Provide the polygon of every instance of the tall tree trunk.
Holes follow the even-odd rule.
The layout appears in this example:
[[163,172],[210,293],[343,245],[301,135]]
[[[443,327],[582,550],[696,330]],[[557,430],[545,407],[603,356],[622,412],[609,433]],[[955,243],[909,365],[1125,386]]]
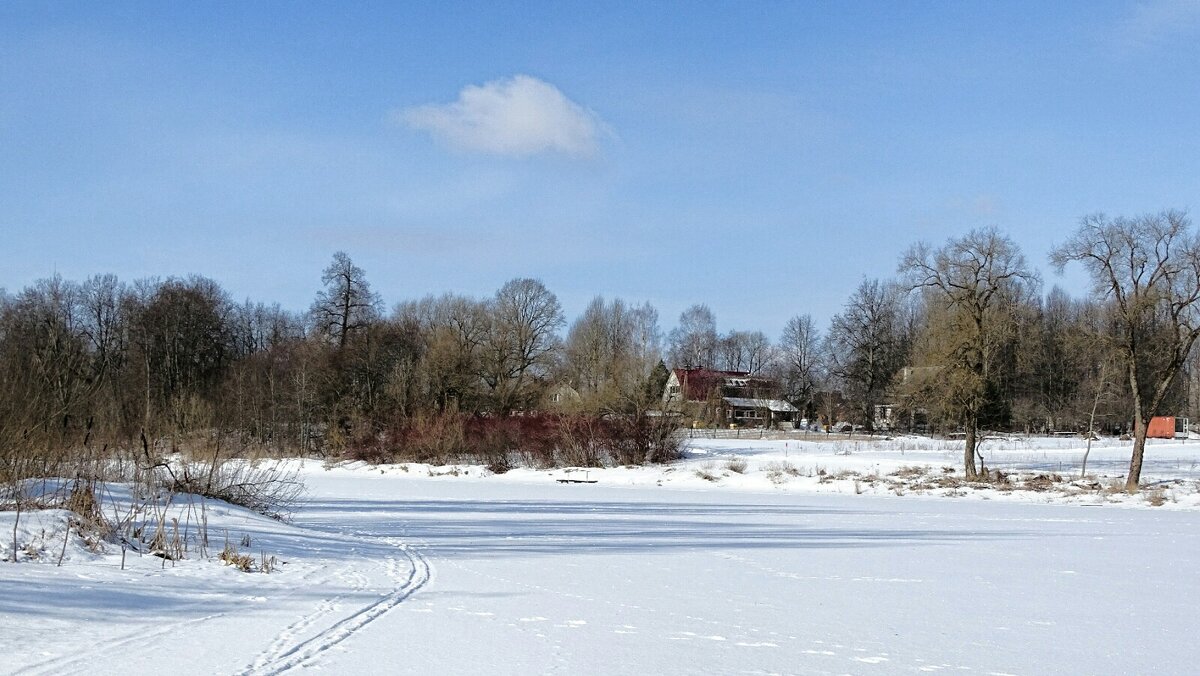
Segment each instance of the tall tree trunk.
[[1134,442],[1129,471],[1127,476],[1126,489],[1128,493],[1135,493],[1139,490],[1140,478],[1149,418],[1153,411],[1145,412],[1136,367],[1136,357],[1129,357],[1128,370],[1134,413]]
[[977,436],[977,427],[974,420],[967,420],[964,442],[964,464],[965,476],[967,480],[973,480],[977,479],[977,473],[975,461],[975,452]]
[[1140,485],[1140,476],[1142,468],[1144,452],[1146,442],[1148,422],[1139,412],[1135,414],[1134,435],[1134,443],[1130,466],[1126,484],[1126,491],[1131,494],[1138,492]]
[[1099,382],[1089,417],[1089,422],[1087,444],[1084,456],[1082,462],[1080,479],[1086,478],[1086,468],[1092,444],[1093,439],[1096,435],[1095,430],[1095,420],[1099,404],[1105,392],[1106,382],[1106,364],[1102,362],[1100,373]]

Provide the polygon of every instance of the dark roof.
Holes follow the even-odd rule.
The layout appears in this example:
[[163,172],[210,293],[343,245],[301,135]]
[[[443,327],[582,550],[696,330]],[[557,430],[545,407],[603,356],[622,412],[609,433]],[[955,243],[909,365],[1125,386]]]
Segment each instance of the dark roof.
[[719,370],[698,368],[690,369],[681,369],[677,368],[672,371],[680,383],[683,399],[689,401],[702,401],[707,399],[711,393],[715,391],[719,393],[727,386],[727,381],[731,379],[743,379],[747,381],[742,387],[759,387],[772,382],[761,378],[752,377],[748,372]]

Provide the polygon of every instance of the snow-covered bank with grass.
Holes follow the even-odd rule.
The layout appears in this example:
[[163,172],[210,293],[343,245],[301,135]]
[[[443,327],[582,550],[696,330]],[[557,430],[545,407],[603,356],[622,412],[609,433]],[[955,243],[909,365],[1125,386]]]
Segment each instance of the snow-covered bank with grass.
[[[986,438],[977,451],[991,473],[991,480],[968,483],[962,480],[962,441],[914,437],[823,440],[817,434],[811,439],[768,440],[693,439],[688,442],[688,459],[678,466],[700,479],[727,486],[759,489],[770,483],[787,491],[801,492],[947,496],[979,499],[1077,503],[1200,509],[1200,440],[1148,440],[1142,479],[1144,490],[1136,496],[1124,493],[1124,481],[1130,460],[1131,442],[1107,437],[1093,442],[1089,453],[1086,441],[1076,437],[1031,437],[1009,436]],[[1086,477],[1081,474],[1085,452],[1087,456]]]
[[962,479],[962,442],[922,437],[826,438],[822,435],[784,439],[759,439],[750,434],[741,439],[688,439],[685,459],[668,465],[552,469],[518,468],[497,476],[479,465],[433,466],[413,463],[375,466],[351,462],[340,467],[444,479],[530,483],[583,480],[618,486],[657,486],[734,491],[940,497],[1044,503],[1100,504],[1171,509],[1200,509],[1200,441],[1148,441],[1143,473],[1144,491],[1133,496],[1124,492],[1124,478],[1129,464],[1130,442],[1110,438],[1094,441],[1088,457],[1086,477],[1080,475],[1087,442],[1076,437],[1000,437],[985,439],[979,450],[993,479],[968,483]]
[[[204,502],[210,545],[205,557],[192,548],[178,561],[128,553],[123,571],[119,548],[94,553],[85,540],[71,541],[62,567],[56,566],[66,515],[58,511],[22,514],[21,537],[41,536],[41,554],[0,565],[0,640],[6,673],[55,674],[159,671],[174,674],[271,674],[313,669],[324,673],[663,674],[708,673],[1188,673],[1194,670],[1195,602],[1200,596],[1200,512],[1179,501],[1154,508],[1141,497],[1124,503],[1030,504],[1050,494],[1013,490],[1032,499],[963,490],[979,499],[948,499],[936,490],[886,495],[819,493],[836,485],[805,474],[819,462],[828,473],[928,467],[933,475],[956,458],[957,448],[815,446],[801,449],[793,441],[695,441],[686,460],[670,467],[510,472],[492,476],[479,467],[330,465],[306,461],[299,470],[308,492],[289,524],[214,500]],[[1069,474],[1076,450],[1066,443],[985,451],[990,467]],[[1166,443],[1148,450],[1148,474],[1159,480],[1189,469],[1185,456],[1196,445]],[[216,557],[226,541],[255,558],[277,557],[272,573],[241,572]],[[1094,461],[1118,463],[1127,448],[1106,445],[1093,451]],[[769,464],[787,462],[801,470],[783,482],[771,480]],[[9,513],[0,515],[0,535],[14,524]],[[598,483],[559,484],[557,478],[585,478]],[[711,463],[718,482],[698,476]]]

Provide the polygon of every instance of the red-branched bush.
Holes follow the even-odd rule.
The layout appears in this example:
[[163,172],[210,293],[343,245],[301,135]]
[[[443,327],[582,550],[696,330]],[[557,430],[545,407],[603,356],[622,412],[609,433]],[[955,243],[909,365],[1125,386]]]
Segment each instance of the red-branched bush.
[[480,462],[498,474],[519,465],[543,468],[558,466],[598,467],[609,465],[634,465],[669,462],[680,457],[679,444],[671,421],[640,415],[612,415],[539,413],[507,416],[471,415],[447,412],[418,416],[397,422],[388,430],[371,441],[364,440],[346,452],[346,457],[373,462],[404,461],[444,464],[455,462]]

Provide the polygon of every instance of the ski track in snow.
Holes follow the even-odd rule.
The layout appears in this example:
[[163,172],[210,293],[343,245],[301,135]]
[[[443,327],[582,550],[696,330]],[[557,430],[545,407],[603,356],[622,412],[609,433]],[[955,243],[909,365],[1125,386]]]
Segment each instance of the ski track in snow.
[[151,628],[141,627],[89,649],[86,654],[74,658],[55,656],[36,664],[26,666],[12,673],[22,675],[48,675],[75,673],[95,673],[90,666],[97,656],[109,655],[139,642],[144,642],[167,635],[191,625],[195,625],[226,616],[229,612],[220,612]]
[[336,609],[337,601],[355,592],[360,592],[369,587],[366,578],[359,573],[351,591],[323,600],[314,611],[304,616],[280,632],[264,652],[259,655],[248,668],[238,673],[244,676],[264,676],[284,673],[294,668],[311,664],[328,651],[357,633],[413,595],[431,580],[434,571],[422,553],[396,538],[368,536],[392,545],[403,555],[402,560],[409,564],[407,576],[402,574],[400,562],[394,557],[387,558],[386,569],[388,576],[401,583],[377,601],[360,609],[307,639],[300,638],[301,634],[324,616]]
[[336,611],[339,607],[339,602],[351,594],[361,592],[367,588],[367,579],[355,570],[350,574],[339,573],[337,577],[350,581],[352,585],[351,589],[322,600],[313,611],[302,616],[279,633],[264,652],[254,660],[251,671],[265,669],[274,662],[279,659],[297,644],[298,637],[324,617]]
[[[198,625],[230,615],[232,611],[224,611],[168,623],[157,623],[151,626],[143,625],[89,648],[87,652],[77,657],[55,656],[34,664],[26,665],[12,673],[26,676],[94,673],[94,664],[97,657],[107,656],[126,651],[137,644],[154,645],[153,639],[169,635],[187,627]],[[300,581],[318,585],[328,582],[331,576],[317,577],[318,569],[306,573],[300,577]],[[207,604],[208,600],[201,600],[186,605],[184,608],[201,606]],[[285,596],[290,596],[298,592],[302,585],[297,585],[297,589]],[[340,574],[346,569],[342,568],[335,575]]]
[[[347,599],[367,592],[371,588],[370,580],[359,567],[370,560],[362,556],[357,563],[341,566],[331,572],[327,568],[308,571],[297,580],[296,589],[284,596],[288,598],[308,586],[322,587],[337,579],[347,584],[343,591],[321,600],[314,609],[298,618],[278,633],[250,665],[237,673],[243,675],[263,676],[284,673],[298,667],[311,665],[324,654],[396,607],[426,585],[432,579],[433,571],[424,555],[398,538],[356,532],[345,535],[360,538],[367,538],[391,545],[401,556],[388,556],[384,563],[385,575],[397,585],[378,600],[364,606],[312,635],[307,634],[337,612]],[[111,639],[106,640],[76,657],[55,656],[34,664],[25,666],[12,673],[27,676],[94,673],[95,658],[124,653],[139,646],[154,646],[155,639],[175,634],[185,629],[229,616],[234,611],[224,611],[174,622],[140,626]],[[208,601],[197,601],[189,606],[201,606]]]

